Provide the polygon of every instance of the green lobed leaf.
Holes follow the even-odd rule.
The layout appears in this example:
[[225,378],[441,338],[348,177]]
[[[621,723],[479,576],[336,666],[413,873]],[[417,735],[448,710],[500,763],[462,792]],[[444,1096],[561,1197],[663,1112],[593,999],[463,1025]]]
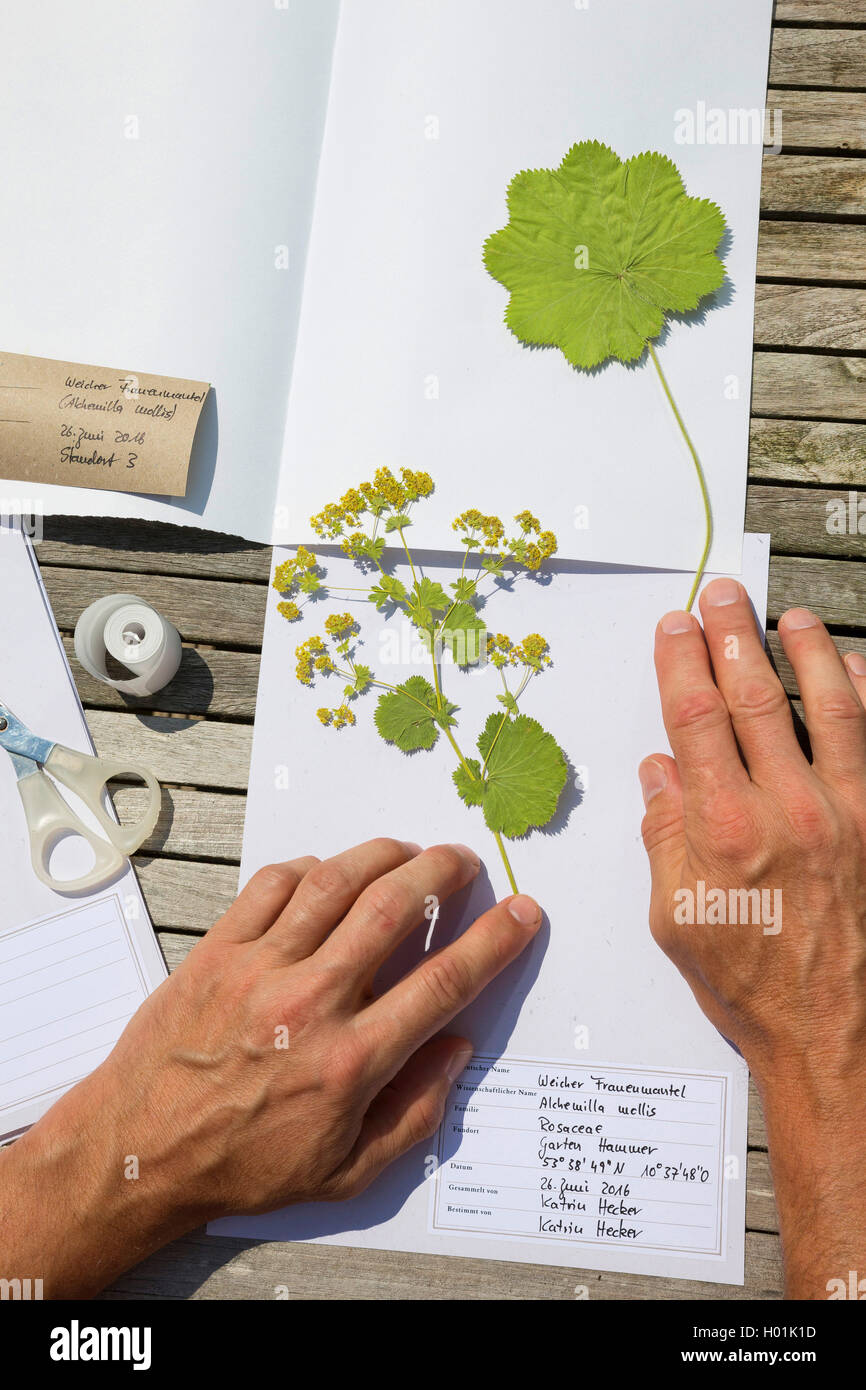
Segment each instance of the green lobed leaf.
[[404,752],[432,748],[438,739],[441,716],[436,704],[436,694],[432,685],[422,676],[411,676],[394,691],[383,694],[378,700],[374,718],[377,729],[384,740],[395,744]]
[[456,664],[463,667],[477,664],[486,650],[486,624],[478,615],[472,605],[467,602],[456,602],[447,615],[437,633],[437,640],[443,650],[450,650]]
[[450,606],[451,602],[442,585],[423,576],[413,587],[415,601],[419,607],[429,610],[433,613],[445,613]]
[[481,778],[481,766],[478,760],[469,758],[465,761],[467,766],[471,771],[471,777],[463,765],[459,765],[452,775],[459,795],[466,805],[473,806],[482,804],[484,788]]
[[465,576],[461,576],[458,580],[450,585],[455,594],[456,598],[461,601],[467,601],[473,597],[477,588],[477,582]]
[[612,357],[624,361],[636,360],[662,329],[666,313],[691,310],[724,283],[724,265],[715,253],[726,227],[723,216],[716,204],[687,195],[677,167],[663,154],[647,152],[622,162],[612,149],[593,140],[573,145],[558,168],[523,171],[512,180],[507,195],[509,223],[485,242],[484,258],[488,271],[510,291],[505,323],[526,344],[558,346],[574,366],[588,369]]
[[380,579],[378,584],[373,586],[370,590],[368,596],[369,601],[374,602],[378,610],[384,608],[389,602],[398,603],[406,598],[407,592],[403,583],[394,576],[383,574]]
[[476,745],[487,763],[481,803],[485,820],[489,828],[511,839],[525,834],[529,829],[546,825],[553,817],[568,774],[565,755],[553,737],[535,720],[525,715],[510,718],[498,712],[490,715]]

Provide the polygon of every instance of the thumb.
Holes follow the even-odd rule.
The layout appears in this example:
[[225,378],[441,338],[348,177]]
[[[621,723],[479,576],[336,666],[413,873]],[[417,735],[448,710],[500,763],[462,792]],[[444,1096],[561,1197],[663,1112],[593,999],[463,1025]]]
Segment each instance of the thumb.
[[654,893],[660,893],[665,900],[678,878],[685,852],[685,832],[682,788],[677,767],[673,758],[663,754],[655,754],[640,763],[638,772],[646,809],[642,824],[642,837],[650,862]]

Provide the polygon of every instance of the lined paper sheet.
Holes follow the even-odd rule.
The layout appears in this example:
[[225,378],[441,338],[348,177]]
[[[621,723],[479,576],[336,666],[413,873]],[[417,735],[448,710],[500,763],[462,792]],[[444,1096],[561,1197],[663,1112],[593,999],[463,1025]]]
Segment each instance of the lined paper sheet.
[[111,896],[4,932],[0,936],[0,1132],[15,1130],[18,1112],[37,1101],[48,1104],[96,1067],[110,1051],[129,1019],[149,992],[117,896]]

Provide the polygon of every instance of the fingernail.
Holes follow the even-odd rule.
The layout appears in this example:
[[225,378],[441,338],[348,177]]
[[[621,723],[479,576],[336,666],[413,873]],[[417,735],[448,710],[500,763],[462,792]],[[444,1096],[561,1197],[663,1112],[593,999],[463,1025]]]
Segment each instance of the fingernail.
[[695,621],[686,611],[676,611],[666,614],[661,621],[661,628],[668,635],[678,635],[692,630]]
[[743,593],[741,585],[732,579],[726,578],[722,578],[711,581],[703,592],[702,598],[709,606],[726,606],[739,601]]
[[453,843],[452,848],[464,857],[473,867],[478,868],[480,865],[480,859],[478,855],[472,848],[460,843]]
[[848,667],[852,674],[859,677],[866,676],[866,657],[859,653],[855,652],[851,652],[845,656],[845,660]]
[[658,794],[664,790],[667,784],[667,775],[664,766],[655,760],[648,760],[639,766],[639,776],[645,807]]
[[818,619],[807,608],[794,608],[786,612],[779,621],[788,629],[793,630],[805,629],[817,625]]
[[402,842],[404,848],[409,855],[413,857],[423,852],[421,846],[414,842],[410,842]]
[[470,1046],[461,1049],[452,1055],[446,1067],[446,1075],[449,1083],[453,1083],[461,1074],[465,1069],[473,1055],[473,1048]]
[[523,927],[532,927],[541,921],[541,910],[538,904],[529,896],[522,894],[518,894],[512,898],[508,905],[508,909],[513,918]]

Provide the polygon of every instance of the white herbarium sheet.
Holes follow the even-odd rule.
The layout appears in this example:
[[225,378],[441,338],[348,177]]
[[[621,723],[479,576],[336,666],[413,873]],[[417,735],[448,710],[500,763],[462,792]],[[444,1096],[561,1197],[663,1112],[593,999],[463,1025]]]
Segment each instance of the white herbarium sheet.
[[[675,160],[690,195],[715,201],[725,213],[727,284],[691,321],[673,321],[662,336],[660,357],[706,470],[716,521],[710,568],[739,571],[745,495],[761,157],[772,0],[590,0],[291,0],[157,0],[120,7],[112,0],[1,0],[0,115],[4,187],[0,216],[1,350],[211,382],[184,497],[168,500],[107,491],[3,481],[3,504],[64,514],[130,516],[202,526],[268,542],[297,543],[321,501],[380,466],[426,468],[442,483],[471,475],[482,498],[496,492],[503,515],[518,511],[524,470],[532,467],[538,512],[575,518],[559,538],[567,559],[695,569],[703,541],[703,515],[692,463],[650,363],[576,372],[558,350],[525,348],[503,325],[507,292],[483,267],[482,243],[507,221],[505,189],[518,170],[557,166],[572,144],[594,138],[626,158],[655,149]],[[450,515],[434,497],[428,512],[439,548],[451,545]]]
[[[647,923],[650,875],[640,836],[642,806],[636,771],[642,756],[667,749],[652,660],[654,626],[664,612],[684,604],[684,575],[654,571],[616,570],[556,562],[540,583],[525,575],[481,609],[489,628],[516,639],[535,631],[548,638],[554,665],[531,681],[520,707],[552,733],[570,760],[570,775],[555,818],[545,830],[507,844],[518,886],[541,901],[547,920],[532,947],[451,1026],[470,1038],[478,1055],[455,1089],[441,1134],[394,1165],[361,1197],[347,1204],[298,1207],[265,1216],[228,1218],[211,1229],[240,1235],[492,1258],[742,1283],[746,1170],[747,1070],[741,1058],[702,1015],[684,981],[652,941]],[[358,725],[338,731],[318,723],[316,709],[340,703],[343,682],[332,676],[311,691],[294,680],[294,647],[321,628],[334,603],[310,604],[291,626],[277,613],[274,593],[266,621],[242,865],[244,882],[261,864],[313,851],[324,857],[370,836],[389,835],[423,844],[462,840],[480,851],[484,870],[471,889],[443,907],[431,943],[441,947],[509,889],[503,866],[480,812],[460,802],[451,779],[455,759],[446,741],[408,756],[382,741],[373,725],[374,690],[352,702]],[[352,597],[337,606],[357,614],[364,641],[356,656],[392,684],[425,670],[412,649],[411,631]],[[443,666],[444,694],[458,705],[456,738],[468,756],[501,687],[495,670]],[[769,537],[746,536],[743,576],[762,626],[766,609]],[[423,955],[430,923],[425,921],[397,953],[392,973],[404,972]],[[344,556],[321,556],[330,583],[358,584],[358,573]],[[423,569],[434,580],[449,580],[454,560],[438,556]]]

